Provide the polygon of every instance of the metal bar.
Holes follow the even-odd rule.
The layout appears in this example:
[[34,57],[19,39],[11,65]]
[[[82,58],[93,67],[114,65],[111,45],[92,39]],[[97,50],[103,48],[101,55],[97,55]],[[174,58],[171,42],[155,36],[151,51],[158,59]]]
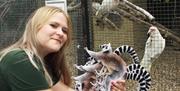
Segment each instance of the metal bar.
[[91,9],[90,5],[92,4],[89,4],[93,1],[90,0],[81,0],[82,9],[82,13],[83,27],[83,33],[84,37],[85,41],[84,39],[85,43],[85,46],[92,50],[93,48],[93,43],[94,45],[93,40],[93,35],[91,17]]

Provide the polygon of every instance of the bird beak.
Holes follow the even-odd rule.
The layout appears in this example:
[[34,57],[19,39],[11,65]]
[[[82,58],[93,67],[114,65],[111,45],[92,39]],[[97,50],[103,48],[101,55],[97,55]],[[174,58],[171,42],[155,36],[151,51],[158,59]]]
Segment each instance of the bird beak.
[[148,32],[147,34],[148,38],[150,36],[150,32]]

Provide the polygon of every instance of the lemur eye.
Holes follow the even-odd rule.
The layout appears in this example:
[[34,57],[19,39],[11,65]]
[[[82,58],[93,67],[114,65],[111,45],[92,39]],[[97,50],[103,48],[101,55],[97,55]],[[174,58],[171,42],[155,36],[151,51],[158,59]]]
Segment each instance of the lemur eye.
[[103,48],[105,48],[104,44],[102,47]]
[[90,60],[93,60],[93,57],[90,57]]

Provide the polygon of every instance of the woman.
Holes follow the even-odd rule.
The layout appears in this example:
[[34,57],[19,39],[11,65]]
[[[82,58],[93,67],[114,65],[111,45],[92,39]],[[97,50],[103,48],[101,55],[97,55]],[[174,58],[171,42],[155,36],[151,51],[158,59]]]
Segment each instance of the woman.
[[[3,49],[0,53],[0,86],[2,91],[35,91],[39,90],[44,91],[75,91],[69,87],[71,87],[71,77],[67,68],[66,63],[64,51],[70,42],[71,38],[72,27],[71,26],[71,21],[69,17],[65,12],[60,9],[55,7],[45,6],[38,9],[29,17],[29,21],[27,22],[25,30],[23,36],[15,43],[7,48]],[[115,83],[115,85],[112,85],[115,91],[120,89],[119,88],[122,84]]]

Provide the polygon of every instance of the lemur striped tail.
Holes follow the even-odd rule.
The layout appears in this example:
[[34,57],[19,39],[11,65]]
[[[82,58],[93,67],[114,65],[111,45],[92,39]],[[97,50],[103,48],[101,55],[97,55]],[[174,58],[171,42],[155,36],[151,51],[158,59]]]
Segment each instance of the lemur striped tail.
[[137,91],[148,91],[148,90],[150,87],[151,83],[151,79],[150,74],[144,69],[145,68],[141,66],[140,63],[139,57],[137,55],[136,51],[131,46],[125,45],[123,45],[119,47],[114,50],[114,51],[117,55],[121,55],[125,53],[128,53],[131,57],[133,61],[133,63],[127,66],[127,71],[125,77],[125,79],[130,80],[134,80],[139,82],[139,90]]
[[133,80],[135,80],[139,82],[140,88],[139,86],[139,91],[147,91],[150,87],[151,83],[151,79],[150,74],[143,68],[145,67],[143,67],[139,64],[130,64],[129,66],[128,64],[127,71],[127,72],[125,76],[125,79],[130,80],[128,79]]
[[137,55],[136,51],[134,50],[135,49],[130,46],[126,45],[123,45],[121,46],[114,50],[116,51],[114,51],[117,55],[121,55],[123,53],[128,53],[131,57],[133,59],[133,63],[138,64],[140,63],[139,57]]

